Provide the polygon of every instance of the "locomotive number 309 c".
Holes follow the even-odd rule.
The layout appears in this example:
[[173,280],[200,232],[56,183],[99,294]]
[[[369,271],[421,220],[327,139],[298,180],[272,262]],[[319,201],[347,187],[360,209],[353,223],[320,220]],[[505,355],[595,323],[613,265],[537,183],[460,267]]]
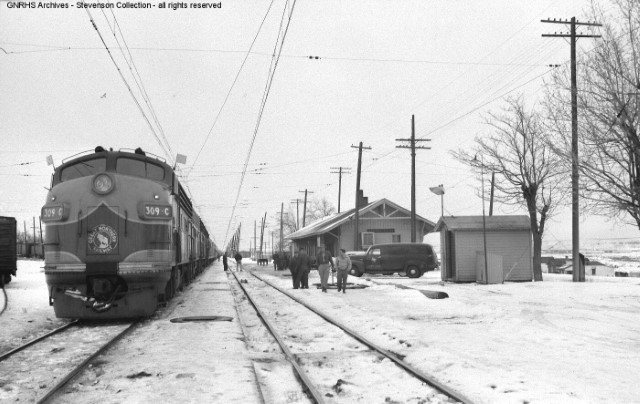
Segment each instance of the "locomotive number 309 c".
[[172,208],[169,206],[147,205],[145,205],[144,212],[145,216],[150,217],[160,217],[167,218],[172,216]]

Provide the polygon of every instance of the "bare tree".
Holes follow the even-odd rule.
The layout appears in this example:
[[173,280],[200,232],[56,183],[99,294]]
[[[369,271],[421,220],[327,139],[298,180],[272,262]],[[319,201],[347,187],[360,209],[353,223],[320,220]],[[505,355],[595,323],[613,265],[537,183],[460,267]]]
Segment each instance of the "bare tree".
[[[578,91],[580,195],[588,212],[624,220],[630,218],[640,229],[640,3],[636,0],[611,0],[613,6],[604,11],[595,4],[592,5],[593,18],[604,26],[600,29],[602,39],[597,40],[593,49],[584,53],[578,62]],[[558,69],[553,76],[553,85],[548,87],[547,104],[551,124],[555,132],[555,149],[567,162],[571,161],[570,134],[570,75],[568,69]]]
[[311,201],[311,205],[307,214],[307,222],[312,222],[317,221],[336,212],[336,209],[332,203],[328,201],[328,199],[324,197],[320,198],[322,199],[315,198]]
[[567,184],[562,182],[562,173],[558,169],[558,156],[551,151],[546,141],[540,114],[526,109],[522,97],[508,99],[505,108],[499,113],[490,112],[485,120],[492,130],[487,136],[476,137],[474,147],[469,151],[460,149],[451,153],[456,159],[472,168],[479,177],[483,169],[485,173],[492,172],[496,174],[495,191],[495,200],[506,205],[522,206],[526,208],[529,214],[533,239],[533,264],[534,280],[542,281],[541,260],[542,240],[547,219],[552,216],[554,211],[566,194]]

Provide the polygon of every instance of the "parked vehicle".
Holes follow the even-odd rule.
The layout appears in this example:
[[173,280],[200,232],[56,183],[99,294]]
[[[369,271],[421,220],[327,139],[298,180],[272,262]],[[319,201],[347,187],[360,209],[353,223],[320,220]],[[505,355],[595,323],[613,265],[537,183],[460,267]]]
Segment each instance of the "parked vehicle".
[[390,244],[381,244],[373,245],[364,253],[357,254],[350,257],[352,262],[352,268],[349,274],[360,277],[365,273],[380,273],[389,275],[395,273],[405,273],[408,277],[415,278],[421,277],[427,271],[435,270],[438,266],[438,260],[435,251],[431,245],[422,243],[392,243]]

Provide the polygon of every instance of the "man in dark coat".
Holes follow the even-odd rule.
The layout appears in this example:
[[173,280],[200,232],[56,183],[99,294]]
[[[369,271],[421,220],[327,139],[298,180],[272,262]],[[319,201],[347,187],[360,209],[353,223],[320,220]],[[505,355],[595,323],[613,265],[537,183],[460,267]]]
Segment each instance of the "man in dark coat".
[[300,283],[297,278],[297,262],[298,252],[296,251],[290,261],[289,266],[292,278],[293,285],[293,289],[299,289],[300,287]]
[[236,272],[243,271],[242,260],[243,257],[242,256],[238,250],[234,256],[234,257],[236,261]]
[[223,256],[223,261],[224,271],[228,271],[228,265],[226,251]]
[[302,289],[308,289],[308,278],[311,267],[311,260],[309,256],[304,249],[300,249],[296,262],[296,280]]

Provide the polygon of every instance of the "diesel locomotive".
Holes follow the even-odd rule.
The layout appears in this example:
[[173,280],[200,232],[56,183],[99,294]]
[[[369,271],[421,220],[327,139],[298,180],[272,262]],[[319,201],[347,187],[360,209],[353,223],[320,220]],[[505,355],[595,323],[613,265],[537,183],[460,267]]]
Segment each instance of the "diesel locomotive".
[[45,275],[49,293],[49,300],[57,317],[84,319],[111,319],[144,317],[153,314],[159,304],[169,300],[218,256],[218,251],[171,166],[162,159],[139,149],[114,151],[98,147],[93,151],[81,153],[65,160],[54,172],[49,193],[41,212],[42,220],[45,224],[44,254],[45,258]]

